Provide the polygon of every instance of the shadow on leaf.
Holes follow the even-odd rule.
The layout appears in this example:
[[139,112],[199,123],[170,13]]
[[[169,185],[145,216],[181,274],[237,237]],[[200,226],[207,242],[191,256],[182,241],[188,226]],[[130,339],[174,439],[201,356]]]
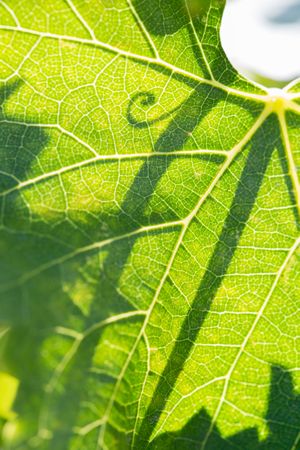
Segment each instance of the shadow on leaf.
[[[265,419],[269,432],[267,438],[262,440],[260,439],[256,428],[250,428],[231,436],[224,438],[216,426],[214,426],[210,438],[205,447],[205,450],[269,450],[298,449],[300,442],[297,441],[299,435],[300,423],[300,396],[294,391],[292,378],[291,374],[282,367],[278,366],[272,366],[271,373],[271,382],[269,396],[268,408]],[[203,408],[198,413],[194,415],[184,427],[178,432],[163,433],[153,440],[147,447],[151,450],[200,450],[201,444],[212,424],[212,420]]]
[[5,112],[5,106],[10,97],[19,89],[22,83],[19,80],[6,86],[0,88],[0,119],[1,123],[0,142],[1,171],[0,192],[11,188],[27,178],[27,174],[31,164],[48,143],[48,137],[42,128],[35,126],[29,126],[34,124],[27,121],[22,124]]
[[193,347],[214,299],[228,269],[236,250],[241,236],[249,218],[271,157],[274,149],[273,145],[265,146],[263,135],[268,124],[266,122],[253,138],[251,147],[243,170],[229,211],[225,221],[218,241],[199,286],[197,293],[178,334],[175,344],[160,378],[140,428],[139,433],[140,438],[139,445],[146,442],[150,437],[166,405],[167,401],[173,390]]

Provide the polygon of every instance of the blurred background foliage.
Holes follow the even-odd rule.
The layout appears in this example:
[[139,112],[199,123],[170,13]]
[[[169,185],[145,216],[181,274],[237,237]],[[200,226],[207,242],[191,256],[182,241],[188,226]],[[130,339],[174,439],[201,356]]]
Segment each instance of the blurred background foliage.
[[223,20],[222,35],[222,40],[224,48],[233,65],[245,75],[257,82],[269,87],[282,87],[300,76],[300,61],[299,57],[300,41],[300,0],[228,0]]

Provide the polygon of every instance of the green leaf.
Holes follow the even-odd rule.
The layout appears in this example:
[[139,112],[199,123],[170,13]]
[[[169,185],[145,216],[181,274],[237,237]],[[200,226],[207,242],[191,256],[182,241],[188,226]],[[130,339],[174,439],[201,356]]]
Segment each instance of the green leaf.
[[268,90],[243,78],[231,67],[221,47],[219,32],[224,0],[4,0],[0,2],[0,159],[1,250],[0,269],[0,372],[15,383],[13,395],[5,383],[1,385],[0,407],[3,449],[79,450],[174,449],[225,450],[296,450],[300,448],[299,374],[300,226],[299,142],[300,138],[300,82],[296,81],[280,91]]

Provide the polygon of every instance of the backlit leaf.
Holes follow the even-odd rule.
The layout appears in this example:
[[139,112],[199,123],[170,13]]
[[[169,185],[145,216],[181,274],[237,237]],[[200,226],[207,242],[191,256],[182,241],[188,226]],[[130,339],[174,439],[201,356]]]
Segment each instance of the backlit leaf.
[[225,1],[213,0],[1,0],[0,5],[0,207],[0,291],[0,411],[3,449],[80,450],[172,449],[225,450],[296,450],[300,448],[299,304],[300,300],[300,183],[300,84],[297,80],[281,91],[267,90],[241,77],[227,60],[220,43],[220,25]]

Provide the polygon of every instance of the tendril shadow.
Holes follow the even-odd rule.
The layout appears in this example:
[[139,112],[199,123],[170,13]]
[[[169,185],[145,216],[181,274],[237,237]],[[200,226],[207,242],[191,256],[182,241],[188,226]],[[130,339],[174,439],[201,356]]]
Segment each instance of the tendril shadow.
[[[165,130],[158,139],[153,150],[157,154],[155,158],[146,158],[134,179],[120,207],[117,219],[120,227],[125,232],[131,232],[141,227],[163,222],[165,218],[157,213],[153,212],[147,215],[145,212],[152,198],[158,184],[176,157],[172,156],[172,152],[183,148],[191,133],[217,103],[224,98],[223,92],[213,100],[207,103],[208,94],[211,89],[210,87],[199,87],[193,91],[185,101],[172,110],[174,115]],[[115,302],[117,297],[123,311],[133,308],[128,301],[121,296],[117,289],[126,263],[139,236],[132,237],[124,242],[118,243],[118,250],[112,246],[105,260],[102,270],[105,286],[104,290],[110,294],[108,300]],[[134,96],[128,109],[128,120],[133,126],[144,127],[132,113],[132,105],[133,99],[145,98],[146,104],[153,101],[152,94],[144,93],[139,93]],[[90,315],[92,324],[95,319],[96,309],[100,306],[94,301]],[[172,221],[180,218],[173,213]],[[165,229],[158,232],[165,233]],[[171,155],[165,155],[166,151]],[[198,156],[205,159],[205,156]],[[172,112],[168,113],[172,117]],[[159,155],[161,151],[164,155]],[[156,230],[153,234],[158,233]]]
[[172,115],[176,111],[181,107],[178,106],[165,113],[154,119],[150,120],[140,120],[135,117],[133,113],[133,108],[139,104],[143,107],[149,107],[155,105],[156,101],[155,96],[153,93],[145,91],[146,92],[140,92],[134,95],[130,100],[127,110],[127,119],[130,125],[139,128],[147,128],[152,125],[156,123],[160,122],[166,119]]
[[[171,152],[182,149],[187,140],[195,128],[212,108],[223,98],[223,94],[209,105],[205,105],[208,91],[212,88],[202,87],[193,91],[187,99],[178,107],[174,109],[175,115],[170,122],[165,131],[161,134],[156,143],[154,150],[158,156],[154,158],[149,158],[145,160],[134,179],[132,184],[125,197],[121,206],[118,217],[118,221],[122,229],[129,232],[146,225],[160,223],[164,220],[162,216],[153,213],[147,216],[145,212],[158,184],[174,160]],[[106,288],[110,295],[110,299],[114,301],[116,296],[122,301],[120,294],[117,291],[125,264],[129,257],[139,236],[129,238],[124,245],[118,245],[120,251],[116,251],[113,245],[105,261],[102,270],[103,276],[106,281]],[[136,119],[130,116],[131,112],[128,116],[128,120],[132,122],[138,122]],[[163,155],[159,156],[159,152],[169,152],[170,156]],[[126,309],[132,308],[125,299]],[[92,320],[96,312],[92,310],[90,316]],[[94,308],[98,308],[97,302],[94,302]],[[173,221],[179,218],[174,214]],[[139,98],[139,93],[134,97]],[[162,230],[159,233],[166,232]],[[158,233],[158,230],[152,233]]]

